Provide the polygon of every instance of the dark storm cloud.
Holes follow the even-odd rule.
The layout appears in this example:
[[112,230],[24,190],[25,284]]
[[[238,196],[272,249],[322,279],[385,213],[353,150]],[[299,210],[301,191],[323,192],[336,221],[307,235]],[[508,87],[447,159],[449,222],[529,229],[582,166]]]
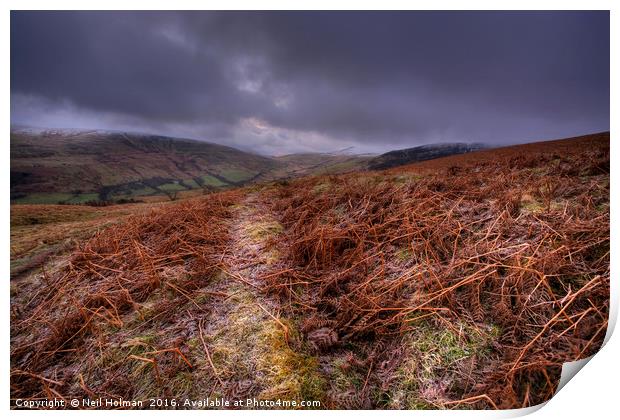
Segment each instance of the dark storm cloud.
[[131,128],[204,138],[269,153],[303,150],[331,150],[353,145],[360,151],[380,151],[393,147],[454,140],[506,143],[608,130],[609,126],[609,13],[603,12],[124,12],[13,12],[11,18],[11,68],[12,122],[31,125],[80,126],[96,124],[96,128],[125,129]]

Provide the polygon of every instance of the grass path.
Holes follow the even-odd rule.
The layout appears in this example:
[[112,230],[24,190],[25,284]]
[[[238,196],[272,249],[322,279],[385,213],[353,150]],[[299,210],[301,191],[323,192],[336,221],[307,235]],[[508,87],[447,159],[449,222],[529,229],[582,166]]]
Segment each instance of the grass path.
[[235,209],[230,228],[231,236],[230,246],[222,257],[222,274],[219,282],[214,282],[211,292],[226,296],[221,304],[213,306],[209,321],[204,327],[204,339],[220,384],[212,396],[233,399],[254,398],[272,400],[300,400],[315,396],[320,386],[320,380],[314,372],[317,365],[314,358],[292,348],[291,341],[299,338],[289,321],[281,318],[277,302],[260,292],[260,276],[278,262],[278,256],[268,249],[268,241],[281,231],[281,227],[262,204],[259,193],[249,193]]

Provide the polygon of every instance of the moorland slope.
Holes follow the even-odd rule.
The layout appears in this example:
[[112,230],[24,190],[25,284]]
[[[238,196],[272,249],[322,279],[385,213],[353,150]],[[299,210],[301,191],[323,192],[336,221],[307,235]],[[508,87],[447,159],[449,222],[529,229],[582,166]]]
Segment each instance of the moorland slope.
[[[591,356],[599,349],[605,336],[609,307],[609,132],[566,140],[529,144],[431,160],[385,171],[316,176],[249,186],[137,210],[85,234],[76,244],[11,282],[11,398],[120,398],[145,402],[158,397],[177,400],[211,398],[320,401],[323,408],[518,408],[538,404],[554,396],[563,362]],[[12,206],[23,230],[29,219],[19,213],[31,211],[32,223],[54,225],[68,222],[34,214],[33,206]]]

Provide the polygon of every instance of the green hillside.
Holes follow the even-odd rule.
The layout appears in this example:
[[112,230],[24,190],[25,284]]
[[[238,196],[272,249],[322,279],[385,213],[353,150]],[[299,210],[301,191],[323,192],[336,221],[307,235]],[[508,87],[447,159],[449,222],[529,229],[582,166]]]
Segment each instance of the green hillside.
[[207,142],[150,135],[93,131],[40,131],[14,130],[11,134],[11,198],[14,203],[77,203],[94,200],[108,200],[118,198],[131,198],[148,195],[173,193],[179,191],[204,188],[212,189],[242,185],[281,168],[282,164],[270,158]]

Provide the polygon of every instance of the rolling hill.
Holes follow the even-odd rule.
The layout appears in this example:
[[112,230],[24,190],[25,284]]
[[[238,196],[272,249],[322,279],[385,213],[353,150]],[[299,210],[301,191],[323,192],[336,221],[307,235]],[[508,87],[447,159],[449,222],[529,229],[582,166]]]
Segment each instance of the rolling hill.
[[371,156],[310,153],[268,157],[209,142],[154,135],[94,130],[44,130],[24,128],[11,130],[11,202],[18,204],[79,204],[85,202],[131,200],[145,196],[164,195],[174,198],[177,193],[192,190],[211,191],[240,186],[253,182],[292,178],[306,175],[333,174],[365,169]]
[[443,143],[439,144],[431,144],[419,146],[411,148],[396,150],[388,152],[369,160],[368,165],[369,169],[374,170],[381,170],[412,163],[434,159],[452,155],[467,153],[488,148],[489,146],[479,143]]
[[237,186],[246,183],[282,166],[275,160],[229,147],[207,142],[150,135],[99,131],[11,130],[11,200],[18,203],[55,202],[78,203],[91,200],[104,200],[168,193],[191,189]]

